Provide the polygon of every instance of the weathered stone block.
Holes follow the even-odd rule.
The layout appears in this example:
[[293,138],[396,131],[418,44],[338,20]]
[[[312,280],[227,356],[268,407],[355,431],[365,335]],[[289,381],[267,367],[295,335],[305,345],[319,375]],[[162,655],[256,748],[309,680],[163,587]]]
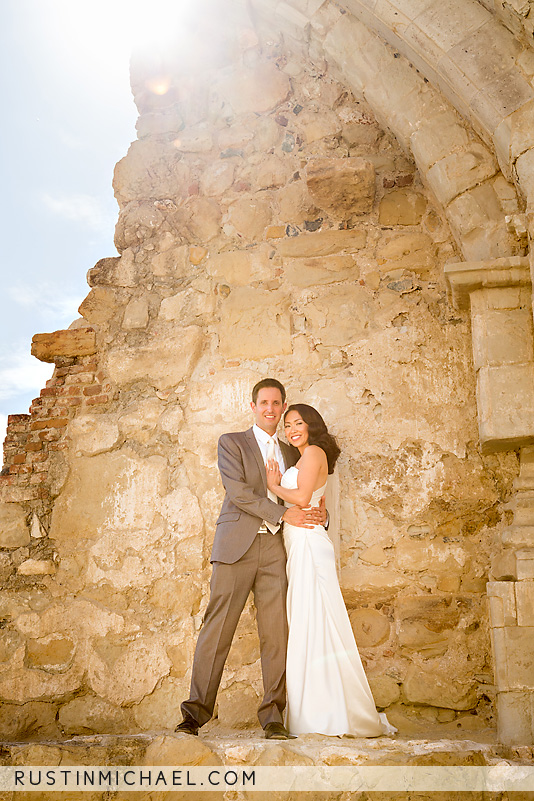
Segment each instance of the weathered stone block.
[[84,695],[76,698],[61,707],[59,711],[58,723],[66,735],[113,734],[125,733],[131,730],[131,722],[127,713],[122,709],[114,704],[92,695]]
[[376,253],[380,271],[385,272],[402,269],[412,271],[420,275],[425,276],[434,269],[436,264],[435,253],[435,246],[430,237],[422,233],[388,233],[379,242]]
[[226,160],[224,161],[218,161],[208,165],[201,175],[200,182],[200,188],[205,196],[214,197],[222,196],[233,184],[235,171],[235,165]]
[[516,571],[518,580],[534,579],[534,549],[521,549],[516,551]]
[[106,323],[116,315],[123,302],[128,296],[119,290],[99,286],[92,289],[80,306],[78,310],[80,314],[91,324],[101,325]]
[[386,226],[395,225],[417,225],[421,220],[427,206],[427,200],[422,194],[403,189],[398,189],[385,195],[380,202],[379,209],[379,223]]
[[509,745],[532,745],[534,738],[532,722],[534,715],[534,692],[522,691],[513,691],[511,692],[499,692],[496,699],[497,713],[498,736],[499,742]]
[[70,357],[91,355],[96,352],[96,334],[92,328],[74,328],[76,329],[61,330],[50,333],[33,335],[31,350],[32,355],[44,362],[53,362],[59,357]]
[[375,170],[372,163],[362,158],[329,159],[323,158],[316,158],[309,162],[307,170],[307,185],[313,199],[319,207],[342,218],[368,213],[372,209],[375,192]]
[[216,82],[213,88],[213,94],[227,101],[232,107],[236,114],[251,112],[259,113],[271,111],[286,99],[290,89],[290,84],[288,76],[282,72],[271,62],[258,62],[254,67],[240,69],[222,77]]
[[180,707],[182,701],[188,696],[189,684],[187,680],[174,678],[166,676],[155,690],[138,704],[133,707],[133,714],[138,727],[143,731],[160,731],[165,728],[173,731],[177,721],[179,722],[182,718]]
[[[191,580],[189,576],[185,576],[181,578],[165,577],[158,578],[152,588],[150,594],[150,600],[154,605],[168,613],[175,614],[179,612],[181,616],[186,616],[188,613],[192,615],[197,614],[199,609],[202,592],[201,588],[197,582]],[[187,566],[181,567],[184,571]]]
[[[168,211],[167,203],[174,207],[174,201],[169,200],[160,202],[149,200],[147,201],[131,201],[121,210],[115,231],[114,243],[118,251],[133,256],[141,242],[157,234],[165,219],[163,210]],[[99,276],[95,274],[94,270],[89,271],[88,281],[91,286],[101,283],[108,283],[119,286],[135,286],[135,275],[142,272],[139,265],[132,263],[127,268],[119,261],[120,268],[117,275],[105,276],[108,281],[102,281]]]
[[264,157],[255,172],[255,188],[259,191],[270,189],[275,189],[284,185],[290,178],[294,170],[294,165],[274,155]]
[[400,696],[400,688],[399,683],[387,675],[381,676],[369,676],[369,684],[377,707],[381,708],[385,708],[399,700]]
[[144,113],[137,119],[136,126],[139,139],[143,139],[153,135],[155,136],[172,133],[177,133],[184,127],[183,119],[178,106],[171,106],[163,111],[150,113]]
[[340,347],[355,340],[367,330],[371,322],[370,291],[366,288],[355,284],[325,288],[317,299],[307,304],[304,309],[307,325],[319,342],[328,347],[335,346]]
[[150,261],[150,268],[153,274],[158,277],[177,279],[184,277],[190,273],[190,266],[188,258],[188,248],[184,245],[180,246],[172,247],[166,249],[161,252],[154,255]]
[[527,626],[534,627],[534,580],[521,580],[514,583],[515,594],[517,606],[517,622],[518,626]]
[[52,703],[38,702],[33,702],[18,704],[12,704],[3,702],[0,706],[0,735],[4,742],[9,742],[39,739],[56,739],[59,735],[59,730],[56,723],[57,705]]
[[30,543],[30,533],[26,521],[27,514],[23,508],[16,503],[0,503],[0,547],[5,548],[16,548],[25,546]]
[[148,140],[139,140],[132,143],[126,156],[118,162],[115,168],[113,183],[116,197],[121,208],[131,201],[140,201],[151,197],[171,199],[178,202],[186,196],[189,183],[190,170],[183,160],[181,154],[173,144]]
[[183,208],[185,218],[181,228],[183,232],[189,240],[202,245],[211,240],[220,233],[221,213],[219,205],[213,198],[197,197],[192,197],[187,200]]
[[142,764],[158,766],[177,765],[222,765],[222,759],[210,749],[200,737],[193,737],[181,734],[172,736],[159,736],[152,741],[146,750]]
[[159,319],[169,322],[174,321],[182,326],[197,325],[210,321],[216,306],[216,296],[208,284],[207,291],[200,291],[195,288],[188,289],[170,297],[163,299],[160,306]]
[[293,260],[286,264],[284,271],[284,277],[295,286],[306,287],[317,285],[323,285],[346,280],[356,280],[359,276],[359,269],[351,255],[302,258]]
[[37,639],[28,639],[26,646],[26,659],[28,666],[40,668],[55,672],[62,672],[70,666],[75,652],[75,645],[72,639],[58,634],[51,634],[45,637]]
[[487,181],[481,185],[468,190],[455,198],[448,206],[448,215],[449,223],[459,242],[465,259],[471,261],[494,259],[513,254],[513,241],[507,229],[500,200],[491,182]]
[[19,666],[0,677],[0,694],[3,700],[23,704],[29,701],[58,701],[78,691],[82,685],[84,673],[84,666],[75,663],[63,672],[54,673],[49,671],[36,668],[27,668]]
[[126,330],[145,329],[149,320],[149,309],[148,300],[145,298],[138,298],[130,301],[126,307],[122,322],[122,328]]
[[154,326],[146,340],[137,347],[118,347],[110,349],[107,356],[107,372],[111,381],[122,386],[137,381],[144,381],[161,390],[174,386],[187,379],[199,357],[204,337],[202,328],[192,325],[182,328],[170,328],[166,323],[158,327]]
[[475,683],[473,679],[459,677],[458,679],[451,677],[450,672],[443,672],[439,670],[427,670],[412,663],[409,667],[402,685],[403,692],[407,700],[413,703],[419,703],[459,710],[473,709],[476,704],[477,699]]
[[432,621],[429,626],[420,621],[411,621],[407,620],[402,622],[399,627],[398,634],[399,643],[403,649],[411,651],[418,651],[424,653],[425,657],[442,655],[446,652],[452,640],[452,630],[433,630]]
[[516,597],[514,590],[515,582],[507,581],[492,581],[487,583],[487,593],[489,605],[491,626],[495,628],[513,625],[517,623]]
[[342,127],[340,119],[336,113],[326,109],[320,112],[306,111],[301,113],[298,118],[298,124],[301,131],[307,144],[310,144],[325,137],[334,137],[340,135]]
[[256,359],[281,354],[291,354],[291,334],[288,296],[279,291],[271,292],[257,289],[237,288],[222,302],[221,310],[222,324],[220,330],[220,351],[227,358],[239,357]]
[[227,726],[233,729],[253,728],[257,726],[257,711],[261,701],[260,698],[252,686],[243,682],[236,682],[226,689],[220,691],[218,695],[218,718],[222,725]]
[[498,691],[517,690],[523,691],[527,688],[534,688],[534,626],[509,626],[502,628],[492,629],[492,640],[494,656],[495,674],[495,680]]
[[246,198],[242,198],[234,202],[230,207],[228,211],[228,218],[229,222],[240,236],[251,241],[262,240],[265,229],[270,223],[272,218],[272,211],[269,201],[252,196]]
[[388,639],[390,632],[390,623],[387,618],[376,609],[353,609],[350,613],[350,619],[357,645],[361,648],[374,647],[384,642]]
[[488,308],[480,310],[478,304],[479,295],[486,293],[499,294],[502,290],[496,289],[476,290],[471,294],[472,306],[472,316],[473,352],[475,369],[487,366],[496,366],[506,364],[519,364],[534,361],[532,322],[532,314],[529,308],[503,309]]
[[[113,287],[133,288],[139,283],[140,267],[135,261],[135,256],[132,248],[124,246],[122,256],[102,259],[92,268],[88,271],[87,278],[89,286],[94,287],[108,286]],[[136,220],[139,225],[157,225],[161,220],[161,213],[152,207],[149,213],[144,206],[143,209],[137,209],[140,219],[144,213],[149,217]],[[127,293],[122,297],[127,298]],[[89,298],[85,299],[89,302]]]
[[228,251],[211,256],[207,262],[206,267],[209,274],[216,279],[231,286],[247,286],[254,280],[264,280],[272,277],[273,269],[272,262],[269,258],[269,252],[261,247],[253,249]]
[[482,450],[486,453],[502,450],[511,450],[534,442],[534,363],[481,367],[477,374],[477,404],[479,416],[479,427]]
[[56,572],[57,568],[55,564],[52,560],[31,558],[25,560],[17,567],[17,571],[20,575],[31,576],[54,575]]
[[209,129],[204,123],[194,127],[182,129],[177,137],[173,141],[173,145],[178,151],[188,153],[207,153],[213,148],[213,138]]
[[118,428],[126,440],[133,440],[143,443],[147,443],[154,432],[158,423],[159,418],[164,408],[162,403],[156,399],[145,399],[133,404],[129,406],[125,413],[120,416],[118,422]]
[[180,404],[175,404],[167,406],[160,419],[159,424],[161,430],[167,434],[173,442],[178,439],[180,429],[183,423],[184,417],[183,411],[179,405]]
[[[154,509],[166,486],[166,462],[161,457],[139,458],[129,449],[123,449],[119,452],[79,458],[70,473],[62,493],[55,503],[52,518],[50,536],[60,542],[76,543],[77,539],[89,538],[92,542],[104,530],[118,531],[119,538],[123,538],[124,530],[131,532],[150,527],[154,516]],[[111,555],[117,544],[111,541],[107,543],[109,554],[100,552],[101,564],[110,560],[112,566],[115,560]]]
[[189,249],[189,259],[191,263],[195,266],[200,265],[208,253],[208,249],[200,246],[191,246]]
[[403,570],[414,571],[427,570],[433,573],[457,574],[461,573],[468,559],[468,552],[462,544],[446,542],[441,538],[436,538],[431,540],[423,539],[416,539],[409,537],[402,537],[396,545],[395,554],[395,564]]
[[489,150],[482,143],[472,142],[465,150],[449,154],[433,165],[427,172],[427,177],[431,187],[439,201],[445,205],[463,192],[481,183],[494,175],[498,168],[495,159]]
[[446,109],[426,120],[422,121],[420,127],[411,134],[410,141],[413,155],[420,169],[427,170],[437,162],[449,155],[452,149],[458,150],[463,149],[469,145],[469,137],[465,128],[460,123],[460,119],[453,109]]
[[326,256],[344,252],[353,253],[365,247],[366,241],[366,231],[357,229],[331,230],[320,231],[316,233],[302,234],[295,237],[288,237],[276,243],[277,250],[283,257],[296,258]]
[[113,448],[119,438],[119,429],[115,420],[106,415],[82,414],[70,421],[67,432],[74,451],[79,454],[89,456],[105,452]]
[[140,702],[144,697],[152,692],[160,680],[169,673],[171,665],[161,638],[149,635],[140,637],[132,642],[114,659],[109,660],[100,656],[95,650],[87,654],[87,683],[95,694],[112,703],[121,706]]

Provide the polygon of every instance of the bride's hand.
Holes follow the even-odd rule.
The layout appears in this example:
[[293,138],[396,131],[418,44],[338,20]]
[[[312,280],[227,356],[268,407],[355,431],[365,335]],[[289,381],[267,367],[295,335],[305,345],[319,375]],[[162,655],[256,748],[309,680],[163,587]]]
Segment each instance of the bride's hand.
[[278,463],[276,460],[272,459],[267,461],[266,465],[267,483],[268,488],[274,491],[280,485],[281,481],[281,475]]

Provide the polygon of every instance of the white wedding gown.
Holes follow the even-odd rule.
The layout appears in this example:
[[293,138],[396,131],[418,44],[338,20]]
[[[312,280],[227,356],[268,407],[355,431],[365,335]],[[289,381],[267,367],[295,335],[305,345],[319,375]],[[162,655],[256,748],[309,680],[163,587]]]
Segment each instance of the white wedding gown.
[[[337,577],[333,544],[323,526],[316,526],[312,529],[299,528],[285,523],[283,533],[287,556],[288,594],[287,601],[289,633],[286,670],[287,692],[286,725],[292,734],[314,733],[368,737],[394,733],[396,729],[389,724],[385,715],[378,713],[362,665]],[[298,467],[291,467],[282,475],[282,486],[289,489],[297,488]],[[310,505],[317,506],[325,490],[326,485],[313,493]]]

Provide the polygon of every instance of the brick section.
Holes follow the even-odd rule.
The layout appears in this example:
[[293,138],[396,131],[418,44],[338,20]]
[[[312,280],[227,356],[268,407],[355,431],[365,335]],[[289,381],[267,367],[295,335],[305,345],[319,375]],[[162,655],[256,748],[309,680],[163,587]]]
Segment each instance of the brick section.
[[39,397],[33,400],[28,414],[9,414],[6,436],[4,443],[4,464],[0,476],[0,501],[33,503],[43,501],[49,507],[50,499],[47,484],[50,453],[67,447],[64,437],[68,423],[82,408],[108,403],[111,397],[111,387],[106,376],[98,367],[97,359],[91,355],[63,359],[61,364],[56,366],[53,376],[41,391]]

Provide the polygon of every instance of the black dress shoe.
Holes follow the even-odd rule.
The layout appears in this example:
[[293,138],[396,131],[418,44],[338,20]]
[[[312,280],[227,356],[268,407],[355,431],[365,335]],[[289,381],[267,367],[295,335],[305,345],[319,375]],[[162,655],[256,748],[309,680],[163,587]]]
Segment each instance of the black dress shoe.
[[181,723],[176,726],[174,731],[178,733],[184,733],[196,736],[198,735],[199,724],[190,715],[185,715]]
[[285,740],[290,739],[294,739],[297,737],[295,735],[291,735],[282,723],[276,722],[270,722],[264,727],[265,737],[266,739]]

